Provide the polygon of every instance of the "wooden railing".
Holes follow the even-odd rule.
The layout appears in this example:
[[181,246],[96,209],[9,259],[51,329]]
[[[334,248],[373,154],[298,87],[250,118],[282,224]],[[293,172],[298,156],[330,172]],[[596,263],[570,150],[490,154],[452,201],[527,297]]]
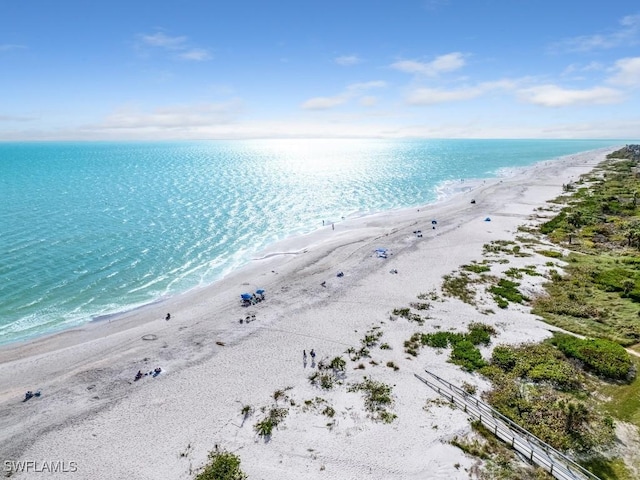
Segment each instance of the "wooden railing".
[[601,480],[597,476],[590,472],[562,453],[555,449],[512,421],[490,406],[469,393],[434,374],[426,370],[425,371],[433,380],[428,380],[414,373],[417,378],[476,419],[499,438],[508,444],[531,462],[543,468],[556,478],[562,480]]

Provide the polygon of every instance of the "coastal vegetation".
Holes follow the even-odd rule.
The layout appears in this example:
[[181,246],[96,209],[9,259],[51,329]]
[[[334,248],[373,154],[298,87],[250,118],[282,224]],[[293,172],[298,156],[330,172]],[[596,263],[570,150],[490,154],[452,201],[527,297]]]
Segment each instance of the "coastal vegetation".
[[473,323],[468,326],[468,333],[462,333],[446,331],[442,331],[428,334],[417,332],[412,335],[410,339],[404,342],[405,352],[413,356],[417,356],[419,349],[424,346],[440,349],[451,347],[450,357],[450,361],[455,364],[459,365],[467,371],[474,371],[486,365],[478,348],[477,345],[489,345],[491,336],[496,334],[495,330],[492,326],[480,323]]
[[[537,232],[533,227],[521,231],[539,237],[534,243],[527,239],[527,246],[548,244],[534,252],[557,261],[544,263],[547,268],[545,292],[531,300],[532,312],[572,334],[557,333],[550,339],[539,344],[499,345],[494,348],[489,361],[468,359],[458,364],[468,370],[474,369],[492,381],[492,388],[482,397],[501,413],[559,450],[575,452],[581,464],[603,479],[632,479],[640,465],[627,463],[612,448],[616,435],[616,422],[623,421],[640,428],[640,382],[636,375],[639,360],[628,353],[639,351],[640,328],[640,186],[637,155],[631,159],[624,150],[614,153],[588,177],[565,187],[563,195],[554,201],[556,215],[541,224]],[[455,439],[453,443],[465,451],[484,459],[494,478],[514,478],[502,475],[513,468],[513,461],[492,461],[501,456],[496,449],[496,438],[477,423],[474,428],[484,441]],[[488,288],[499,307],[505,308],[509,302],[522,303],[530,300],[517,289],[522,274],[535,276],[540,274],[535,267],[522,269],[509,269],[503,274],[513,280],[502,279]],[[469,272],[480,274],[483,269],[464,265],[461,275],[444,277],[443,292],[473,304],[474,293]],[[442,348],[460,340],[457,334],[416,334],[407,345],[414,352],[420,344]],[[484,255],[525,255],[515,242],[502,241],[484,245]]]
[[393,405],[392,391],[392,387],[382,382],[376,381],[371,378],[365,376],[363,381],[351,384],[348,389],[349,392],[362,392],[364,398],[365,408],[371,415],[372,419],[386,423],[391,423],[397,416],[387,409]]
[[271,438],[274,428],[281,424],[289,413],[288,409],[274,406],[275,407],[270,408],[268,414],[254,425],[254,429],[258,436],[264,438],[266,442]]
[[240,469],[240,458],[236,455],[216,447],[215,450],[209,453],[209,463],[204,467],[203,471],[196,476],[195,480],[244,480],[248,478],[246,474]]

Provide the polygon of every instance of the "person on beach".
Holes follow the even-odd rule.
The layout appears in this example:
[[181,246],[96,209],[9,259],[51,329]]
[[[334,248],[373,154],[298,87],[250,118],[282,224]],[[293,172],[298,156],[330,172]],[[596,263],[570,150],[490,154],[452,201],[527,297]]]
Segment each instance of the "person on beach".
[[168,320],[166,321],[170,320],[171,316],[170,312],[169,314],[168,312],[165,318],[165,320]]
[[310,355],[312,359],[315,359],[316,354],[314,350],[313,349],[310,351]]
[[335,227],[333,222],[332,225],[332,230],[335,230]]

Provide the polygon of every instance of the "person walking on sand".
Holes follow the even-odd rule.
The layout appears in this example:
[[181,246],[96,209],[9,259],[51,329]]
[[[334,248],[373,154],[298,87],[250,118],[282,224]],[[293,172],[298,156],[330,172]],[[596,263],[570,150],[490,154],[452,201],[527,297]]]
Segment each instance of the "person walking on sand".
[[313,349],[310,351],[310,355],[312,359],[315,359],[316,354],[314,350]]
[[332,225],[332,230],[335,230],[335,226],[333,222]]
[[305,361],[307,357],[306,350],[303,350],[303,358]]

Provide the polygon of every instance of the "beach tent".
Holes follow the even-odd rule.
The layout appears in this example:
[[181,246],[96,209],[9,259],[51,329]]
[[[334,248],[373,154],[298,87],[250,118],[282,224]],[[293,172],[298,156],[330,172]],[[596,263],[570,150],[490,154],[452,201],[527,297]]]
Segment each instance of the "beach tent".
[[490,217],[486,217],[484,221],[486,222],[490,222],[491,221]]
[[432,225],[436,225],[437,223],[437,221],[436,220],[432,220],[431,223]]

